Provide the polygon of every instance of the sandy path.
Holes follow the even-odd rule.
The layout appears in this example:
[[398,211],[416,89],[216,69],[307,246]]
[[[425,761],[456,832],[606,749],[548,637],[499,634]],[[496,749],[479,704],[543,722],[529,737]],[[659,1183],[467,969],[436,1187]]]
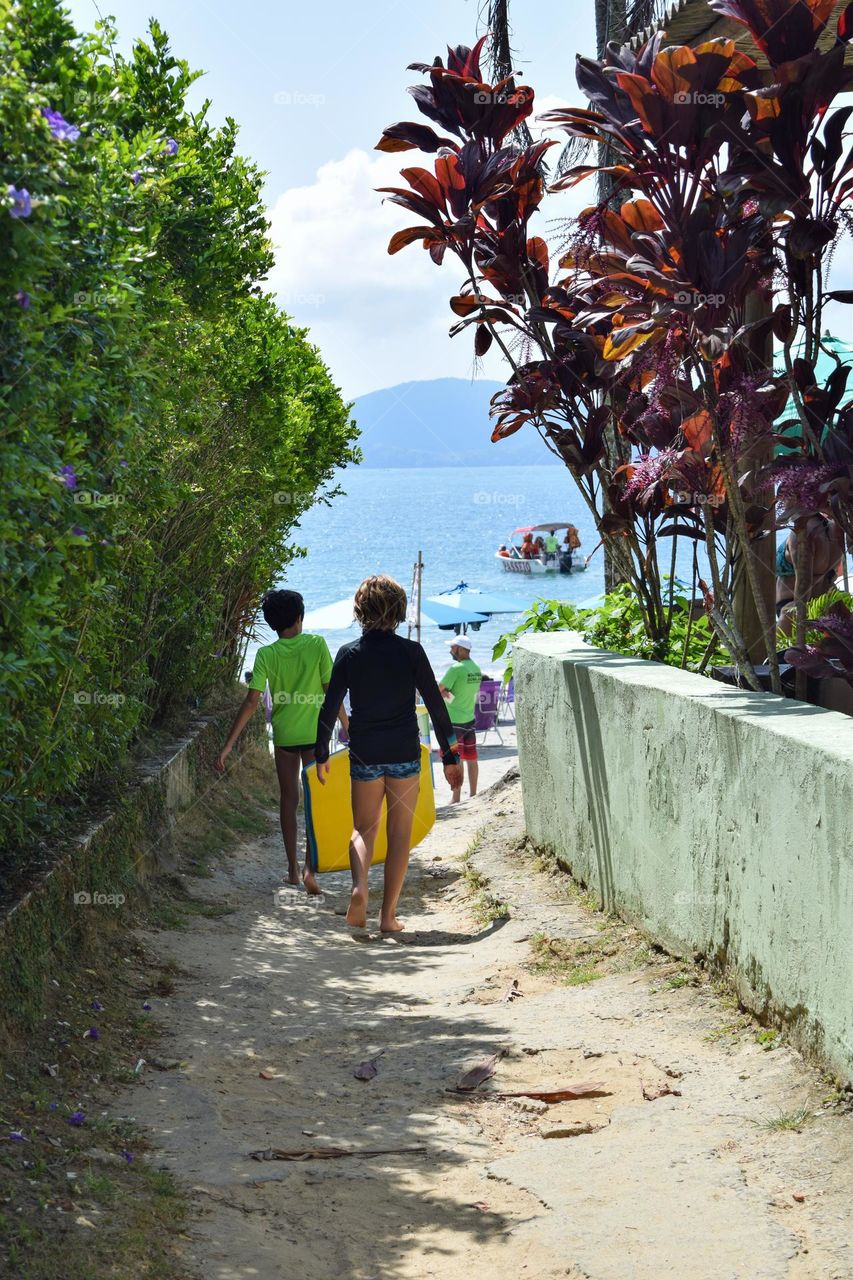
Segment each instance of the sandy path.
[[[403,904],[409,932],[404,941],[349,933],[339,913],[347,897],[344,877],[327,877],[325,901],[312,906],[301,892],[273,901],[282,859],[276,833],[245,847],[199,889],[235,909],[219,921],[197,916],[186,931],[145,935],[149,945],[186,972],[160,1009],[179,1070],[145,1073],[122,1107],[149,1128],[166,1164],[193,1189],[200,1214],[185,1248],[187,1272],[224,1280],[356,1280],[472,1276],[639,1280],[847,1280],[853,1275],[848,1215],[851,1201],[851,1119],[833,1110],[798,1132],[770,1132],[760,1122],[806,1103],[820,1110],[818,1078],[785,1049],[767,1054],[752,1040],[730,1047],[703,1038],[720,1020],[720,1009],[708,989],[660,990],[656,976],[637,971],[570,988],[524,969],[533,931],[570,936],[596,929],[593,917],[573,901],[559,900],[548,875],[520,876],[515,842],[521,832],[518,788],[510,785],[446,812],[416,856]],[[602,1081],[610,1096],[554,1106],[458,1096],[446,1091],[463,1067],[504,1049],[496,1078],[502,1090],[581,1080]],[[458,869],[462,853],[486,825],[474,861],[512,910],[511,919],[478,928]],[[425,1152],[294,1163],[248,1159],[253,1149],[425,1147]],[[378,1076],[366,1083],[353,1078],[354,1066],[382,1050]],[[644,1101],[643,1084],[650,1093],[668,1085],[681,1093]],[[525,997],[502,999],[515,976]]]

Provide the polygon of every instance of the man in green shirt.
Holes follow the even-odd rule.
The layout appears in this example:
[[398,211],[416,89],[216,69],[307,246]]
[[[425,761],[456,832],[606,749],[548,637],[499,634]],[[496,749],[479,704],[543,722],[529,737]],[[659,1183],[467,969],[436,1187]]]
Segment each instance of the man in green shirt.
[[544,541],[544,548],[548,559],[556,559],[559,549],[559,543],[553,528],[546,537]]
[[[263,599],[262,612],[267,625],[279,634],[276,641],[260,648],[256,654],[248,691],[215,766],[218,772],[224,772],[226,759],[255,710],[265,689],[269,687],[275,760],[280,790],[280,821],[288,863],[288,885],[298,885],[300,881],[297,854],[297,815],[301,767],[313,761],[319,715],[332,670],[331,655],[324,637],[303,632],[304,602],[300,593],[288,590],[270,591]],[[302,879],[309,893],[319,893],[319,887],[306,861]],[[342,707],[338,718],[346,731],[346,714]]]
[[[461,761],[465,763],[471,797],[476,796],[478,777],[478,763],[474,717],[482,674],[481,669],[470,657],[472,643],[468,635],[456,635],[449,643],[453,662],[439,683],[439,688],[444,698],[450,701],[450,717],[457,739],[457,749]],[[461,786],[452,790],[452,803],[458,803],[461,797]]]

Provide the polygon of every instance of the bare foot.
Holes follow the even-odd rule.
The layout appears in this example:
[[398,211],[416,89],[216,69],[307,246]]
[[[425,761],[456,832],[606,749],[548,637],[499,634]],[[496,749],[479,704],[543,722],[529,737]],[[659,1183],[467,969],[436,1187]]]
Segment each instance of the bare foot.
[[396,933],[404,930],[405,925],[395,917],[386,923],[380,917],[380,932],[385,933]]
[[289,869],[287,878],[285,883],[289,886],[293,886],[298,887],[301,883],[300,877],[297,869]]
[[367,923],[367,892],[355,886],[352,891],[349,907],[346,914],[346,921],[351,927],[360,928],[365,928]]
[[306,890],[309,895],[318,895],[322,892],[313,871],[306,865],[303,873],[302,882]]

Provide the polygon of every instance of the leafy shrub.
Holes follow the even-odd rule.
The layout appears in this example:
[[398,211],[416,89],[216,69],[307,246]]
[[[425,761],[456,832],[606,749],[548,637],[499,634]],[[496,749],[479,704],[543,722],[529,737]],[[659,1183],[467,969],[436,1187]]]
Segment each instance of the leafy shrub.
[[[599,648],[626,655],[661,661],[670,665],[694,671],[704,670],[711,652],[725,654],[717,645],[705,614],[698,616],[689,596],[677,581],[671,594],[672,616],[665,637],[655,642],[648,635],[642,610],[630,583],[621,584],[604,598],[597,607],[581,608],[564,601],[542,600],[536,602],[513,631],[501,637],[494,649],[493,658],[500,658],[518,637],[526,634],[567,630],[578,631],[585,641]],[[512,673],[511,660],[504,678],[508,680]]]
[[259,288],[272,262],[261,193],[262,173],[237,153],[234,122],[217,129],[185,103],[196,74],[172,54],[157,24],[127,59],[116,53],[108,24],[81,38],[53,0],[18,0],[6,12],[0,34],[0,399],[4,428],[0,452],[0,528],[4,587],[0,609],[0,837],[14,847],[50,823],[51,802],[112,769],[141,727],[199,699],[238,670],[243,639],[259,596],[296,552],[285,543],[294,524],[338,466],[353,458],[350,416],[315,348]]

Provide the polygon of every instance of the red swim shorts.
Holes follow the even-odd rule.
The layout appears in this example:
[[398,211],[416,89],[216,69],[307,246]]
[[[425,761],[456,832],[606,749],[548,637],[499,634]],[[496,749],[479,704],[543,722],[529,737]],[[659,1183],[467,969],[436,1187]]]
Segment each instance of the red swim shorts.
[[452,725],[457,738],[457,749],[461,762],[477,761],[478,757],[477,752],[476,736],[473,721],[466,725]]

